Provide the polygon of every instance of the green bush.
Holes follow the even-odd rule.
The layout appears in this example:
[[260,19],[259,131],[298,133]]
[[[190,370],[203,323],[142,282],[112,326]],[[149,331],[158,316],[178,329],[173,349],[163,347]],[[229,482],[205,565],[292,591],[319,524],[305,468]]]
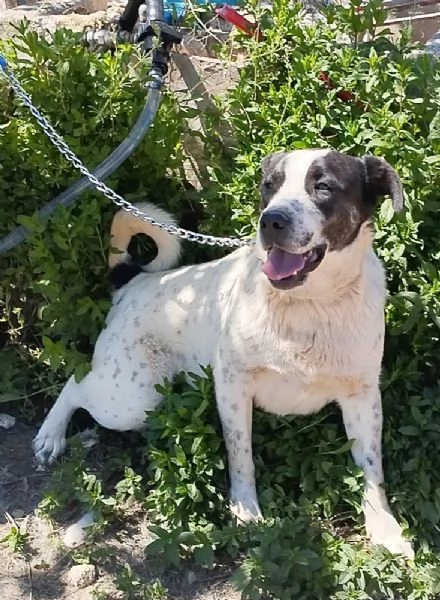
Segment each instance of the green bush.
[[[440,62],[416,50],[406,33],[394,44],[383,33],[367,43],[356,44],[359,32],[371,30],[371,23],[382,23],[386,15],[376,0],[370,2],[362,15],[357,14],[358,0],[353,1],[350,6],[331,9],[326,20],[312,27],[302,27],[298,9],[283,0],[277,0],[272,14],[263,13],[259,19],[268,26],[262,43],[244,38],[243,45],[250,54],[237,85],[225,98],[222,106],[232,124],[237,140],[237,165],[230,177],[218,171],[218,181],[229,204],[232,216],[230,230],[246,230],[256,218],[255,182],[258,178],[259,162],[264,155],[275,150],[328,146],[360,156],[369,152],[382,156],[398,170],[405,188],[407,208],[404,216],[394,217],[389,201],[384,202],[377,214],[375,247],[387,270],[390,294],[387,309],[387,335],[382,384],[384,395],[385,421],[384,427],[386,480],[393,495],[396,512],[409,523],[410,531],[416,531],[419,542],[439,545],[440,504],[439,493],[440,465],[435,454],[440,442],[440,402],[438,384],[440,369],[439,336],[440,316],[439,272],[440,240],[437,223],[440,192]],[[355,102],[342,102],[333,91],[326,90],[318,75],[326,72],[338,87],[354,92]],[[352,41],[341,40],[341,32]]]
[[[431,553],[440,549],[440,462],[439,335],[440,317],[439,274],[440,240],[436,223],[440,196],[440,62],[417,52],[405,33],[395,44],[374,30],[385,18],[377,0],[372,0],[361,15],[356,0],[348,7],[331,7],[324,22],[303,27],[298,7],[285,0],[275,0],[273,12],[254,9],[266,35],[261,43],[238,36],[237,49],[248,55],[237,84],[218,104],[235,133],[235,161],[210,151],[211,185],[197,200],[208,209],[200,227],[222,235],[249,235],[257,220],[259,164],[265,154],[282,149],[329,146],[360,156],[370,151],[387,159],[400,173],[406,190],[407,212],[395,218],[386,200],[377,212],[376,250],[387,268],[390,295],[387,310],[387,334],[383,376],[385,475],[393,510],[415,541],[418,554],[413,569],[400,559],[364,546],[358,525],[362,475],[353,464],[338,412],[331,409],[307,418],[280,419],[256,413],[254,445],[260,499],[267,522],[241,529],[226,524],[225,457],[209,379],[197,379],[173,389],[167,382],[161,389],[165,401],[151,416],[148,439],[138,465],[142,477],[128,468],[114,496],[147,497],[146,506],[155,518],[157,539],[148,550],[173,565],[192,554],[199,563],[211,565],[222,551],[235,559],[241,552],[247,555],[235,578],[245,598],[301,598],[434,600],[439,595],[440,560]],[[61,211],[46,229],[34,225],[34,234],[28,244],[2,260],[3,330],[13,351],[16,347],[36,372],[32,384],[16,362],[2,358],[3,386],[28,391],[55,384],[74,368],[82,370],[109,303],[105,281],[108,226],[113,210],[102,198],[89,192],[71,212]],[[49,45],[26,33],[21,37],[32,59],[24,63],[16,59],[18,76],[77,153],[92,167],[125,136],[143,101],[142,82],[131,68],[129,48],[112,57],[92,57],[71,44],[71,34],[63,32]],[[0,107],[2,147],[9,149],[0,171],[8,196],[3,202],[5,231],[10,229],[17,213],[30,214],[76,177],[38,131],[24,109],[4,91]],[[154,127],[137,153],[112,176],[110,183],[129,198],[143,196],[162,203],[180,216],[183,191],[176,181],[183,161],[181,142],[187,112],[168,95]],[[359,102],[342,102],[318,77],[324,71],[341,87],[352,91]],[[92,504],[114,505],[94,481]],[[167,199],[155,191],[171,170]],[[213,133],[206,140],[207,153],[214,147],[217,115],[212,115]],[[366,31],[375,34],[369,43],[358,43],[359,34]],[[81,475],[75,472],[75,498],[81,497]],[[69,77],[63,77],[66,62],[76,64]],[[91,102],[87,120],[79,106]],[[109,147],[98,157],[104,135]],[[110,94],[111,83],[117,81],[115,94]]]
[[[110,303],[106,263],[109,244],[109,225],[116,208],[98,192],[84,192],[71,209],[59,208],[47,223],[39,223],[33,216],[36,209],[40,208],[78,179],[79,175],[50,142],[29,112],[7,88],[3,77],[0,81],[0,206],[2,213],[0,236],[7,234],[20,222],[33,232],[28,241],[0,259],[2,273],[0,304],[3,339],[1,393],[7,398],[26,395],[42,389],[51,396],[57,392],[57,383],[74,371],[79,377],[87,370],[91,349],[102,326]],[[97,56],[84,50],[79,43],[79,36],[66,30],[57,31],[51,42],[44,41],[23,24],[12,42],[0,45],[0,51],[5,52],[15,74],[31,97],[72,149],[90,169],[94,168],[125,138],[145,103],[148,66],[130,47],[121,47],[112,55]],[[130,157],[108,180],[108,184],[131,201],[148,200],[169,208],[181,219],[193,213],[189,188],[182,177],[184,157],[182,141],[187,119],[192,113],[188,107],[179,104],[171,93],[165,92],[157,118],[141,144]]]
[[[418,555],[412,566],[382,550],[365,547],[359,522],[362,481],[362,473],[353,463],[343,428],[335,414],[328,410],[314,416],[281,418],[255,411],[253,443],[258,492],[265,519],[264,523],[239,528],[227,524],[226,483],[224,476],[226,457],[219,421],[214,409],[215,402],[210,371],[205,378],[193,376],[187,384],[180,379],[174,387],[167,384],[158,388],[164,396],[163,402],[148,418],[143,457],[137,468],[142,473],[148,472],[143,489],[144,504],[155,524],[149,530],[157,537],[146,549],[149,560],[160,559],[164,565],[178,566],[182,560],[191,557],[199,564],[210,566],[226,557],[243,561],[231,579],[242,592],[244,599],[274,598],[280,600],[328,599],[341,600],[435,600],[440,590],[440,559],[428,550],[426,539],[431,540],[431,551],[439,548],[437,517],[435,496],[428,500],[419,481],[428,481],[434,460],[427,466],[432,450],[427,442],[414,451],[413,465],[423,465],[420,472],[403,464],[402,469],[395,465],[388,474],[397,480],[390,484],[392,498],[398,498],[393,510],[399,510],[405,497],[403,516],[414,521],[413,529]],[[386,454],[398,454],[412,432],[400,431],[386,440]],[[421,428],[420,417],[413,420]],[[425,417],[428,421],[432,414],[431,409]]]
[[[291,7],[283,0],[277,0],[272,18],[263,13],[261,20],[268,25],[264,42],[242,41],[249,55],[238,84],[225,99],[222,106],[231,121],[237,141],[238,156],[232,177],[222,171],[217,174],[232,214],[232,225],[222,224],[227,231],[246,230],[256,219],[256,185],[261,157],[276,150],[310,147],[331,147],[356,155],[374,153],[387,159],[398,171],[406,189],[407,211],[403,217],[394,218],[389,201],[383,204],[377,216],[376,250],[386,265],[391,295],[387,311],[388,333],[385,382],[399,380],[406,389],[423,381],[435,382],[439,372],[440,356],[438,352],[440,299],[437,263],[439,250],[437,219],[440,183],[440,64],[428,55],[414,56],[414,48],[404,35],[395,45],[379,34],[372,42],[359,45],[341,43],[341,31],[354,40],[354,32],[366,30],[370,19],[383,17],[377,1],[370,2],[363,17],[355,15],[356,1],[348,8],[337,7],[328,14],[328,21],[305,29],[298,17],[299,8]],[[321,72],[327,73],[338,86],[355,94],[356,102],[343,102],[333,92],[328,92],[319,77]],[[365,111],[357,105],[358,100],[366,105]]]
[[[224,565],[235,571],[231,580],[242,592],[243,599],[318,600],[436,600],[440,589],[440,560],[429,552],[419,551],[413,565],[382,550],[366,548],[357,519],[362,479],[359,469],[353,465],[342,428],[325,413],[306,418],[279,418],[256,411],[254,418],[254,456],[256,461],[258,493],[265,518],[264,522],[243,527],[228,523],[225,470],[226,458],[219,420],[216,412],[211,375],[208,369],[205,377],[193,376],[186,383],[180,374],[172,386],[168,381],[157,389],[163,394],[163,402],[149,416],[144,442],[129,454],[110,447],[106,448],[106,472],[100,477],[88,466],[82,450],[74,443],[71,457],[63,461],[56,471],[52,487],[40,507],[47,514],[64,507],[69,498],[81,503],[84,509],[93,509],[99,520],[97,529],[116,517],[124,518],[128,501],[135,500],[148,510],[149,530],[155,539],[145,548],[149,566],[180,568],[188,558],[205,567]],[[123,477],[110,491],[108,483],[109,472],[119,472]],[[92,542],[87,552],[95,554],[101,549]],[[412,484],[406,482],[399,489],[405,494]],[[423,526],[417,530],[417,535],[423,535]],[[390,446],[399,443],[396,435]]]
[[[393,510],[413,537],[419,553],[414,570],[408,569],[398,559],[352,546],[337,537],[356,532],[362,478],[350,458],[338,412],[332,411],[302,420],[256,416],[254,444],[262,509],[270,522],[260,530],[251,528],[248,539],[239,541],[249,554],[237,577],[246,598],[258,598],[265,593],[278,598],[438,598],[438,577],[440,562],[427,551],[439,550],[440,500],[440,465],[436,452],[440,445],[439,348],[440,304],[438,262],[440,255],[437,215],[440,199],[440,63],[411,44],[406,31],[395,44],[380,33],[367,43],[357,43],[361,32],[375,33],[375,24],[381,24],[386,16],[374,0],[360,16],[356,11],[359,2],[329,10],[325,21],[309,28],[302,25],[298,7],[283,0],[275,1],[273,13],[256,11],[266,30],[263,43],[241,37],[239,47],[249,55],[237,85],[218,104],[230,122],[236,139],[236,163],[229,169],[213,161],[212,174],[218,202],[224,202],[228,208],[210,227],[213,232],[247,235],[256,226],[258,201],[256,188],[260,161],[267,153],[283,149],[328,146],[357,155],[372,153],[386,158],[398,171],[405,186],[407,209],[403,216],[394,217],[388,200],[377,210],[375,247],[387,270],[390,293],[387,309],[387,336],[382,385],[384,396],[384,456],[387,487]],[[339,87],[354,92],[356,102],[342,102],[333,91],[326,90],[318,75],[325,71]],[[311,555],[299,558],[309,567],[303,571],[295,565],[295,548],[310,549]],[[208,540],[220,549],[229,533],[216,532]],[[185,557],[189,549],[175,537],[174,542]],[[311,525],[309,518],[321,521],[321,532]],[[161,478],[165,481],[171,472],[166,469]],[[172,556],[172,543],[168,538],[168,553]]]

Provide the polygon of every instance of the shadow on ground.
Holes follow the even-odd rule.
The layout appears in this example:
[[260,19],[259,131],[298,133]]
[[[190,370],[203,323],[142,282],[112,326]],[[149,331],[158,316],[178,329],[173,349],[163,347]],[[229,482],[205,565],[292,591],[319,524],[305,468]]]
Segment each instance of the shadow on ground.
[[[138,522],[126,522],[123,527],[110,527],[105,536],[98,544],[105,550],[98,562],[95,582],[83,588],[76,587],[69,579],[69,572],[74,564],[69,552],[59,543],[62,531],[36,515],[35,510],[46,488],[50,483],[51,473],[37,471],[33,461],[31,442],[37,429],[19,422],[9,430],[0,429],[0,540],[7,534],[11,526],[6,516],[7,512],[28,536],[24,552],[14,553],[7,544],[0,544],[0,587],[2,599],[21,600],[28,598],[35,600],[92,600],[96,591],[106,592],[107,598],[116,599],[121,597],[114,584],[114,578],[124,564],[128,564],[142,580],[147,581],[153,576],[144,554],[144,549],[148,539],[147,528]],[[164,584],[169,590],[167,597],[179,600],[238,600],[241,595],[232,589],[226,581],[229,574],[228,570],[206,572],[194,569],[181,569],[168,572]]]

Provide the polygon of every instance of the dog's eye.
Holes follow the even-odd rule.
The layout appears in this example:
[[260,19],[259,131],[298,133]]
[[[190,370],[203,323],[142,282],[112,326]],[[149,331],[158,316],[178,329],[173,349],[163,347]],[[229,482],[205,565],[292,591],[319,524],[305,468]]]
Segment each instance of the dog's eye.
[[322,181],[315,184],[315,190],[320,191],[327,191],[327,192],[331,191],[332,188],[331,187],[328,183]]
[[269,180],[265,180],[262,185],[262,187],[263,191],[268,192],[272,191],[273,189],[273,182]]

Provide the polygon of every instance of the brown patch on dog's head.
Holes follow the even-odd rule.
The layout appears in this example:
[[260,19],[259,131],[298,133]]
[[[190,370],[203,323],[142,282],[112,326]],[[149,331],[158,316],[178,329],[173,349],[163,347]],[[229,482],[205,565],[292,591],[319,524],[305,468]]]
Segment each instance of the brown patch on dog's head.
[[394,208],[397,212],[403,208],[403,191],[399,177],[389,164],[381,158],[367,156],[361,159],[328,149],[311,149],[271,155],[262,162],[263,179],[260,188],[262,197],[259,230],[259,241],[262,251],[267,253],[267,259],[262,269],[276,289],[288,289],[303,284],[311,272],[317,269],[328,253],[344,250],[356,240],[362,230],[371,223],[373,214],[380,197],[389,194],[392,198]]
[[377,203],[379,198],[387,195],[391,196],[394,212],[401,212],[404,207],[404,200],[403,187],[400,178],[394,169],[382,158],[371,156],[365,156],[362,160],[366,170],[367,197],[374,202],[374,207]]
[[325,155],[315,160],[311,165],[307,173],[305,185],[307,191],[314,200],[324,217],[322,235],[328,242],[330,250],[340,250],[353,242],[363,224],[372,220],[374,210],[381,196],[390,195],[393,201],[393,206],[396,211],[400,211],[403,207],[403,192],[400,180],[396,173],[384,159],[369,156],[359,159],[336,151],[332,151]]

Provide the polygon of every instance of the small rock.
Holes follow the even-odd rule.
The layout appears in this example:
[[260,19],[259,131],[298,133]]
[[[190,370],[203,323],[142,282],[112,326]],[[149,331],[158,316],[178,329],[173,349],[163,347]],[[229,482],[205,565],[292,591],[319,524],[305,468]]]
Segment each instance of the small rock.
[[84,448],[89,449],[95,446],[99,441],[99,437],[96,428],[88,428],[81,432],[76,436],[81,442]]
[[16,418],[12,416],[4,413],[0,413],[0,428],[7,429],[13,428],[16,422]]
[[15,519],[19,519],[24,517],[25,516],[25,512],[23,509],[17,508],[13,510],[12,509],[11,516]]
[[432,55],[440,57],[440,29],[433,37],[429,39],[426,43],[427,52]]
[[38,6],[38,12],[42,15],[63,15],[76,12],[77,9],[82,7],[84,4],[83,0],[58,0],[55,2],[46,1],[41,2]]
[[67,578],[69,585],[76,588],[84,588],[92,584],[96,579],[96,569],[94,565],[90,564],[79,564],[74,566],[68,571]]
[[195,582],[197,578],[197,577],[195,572],[190,570],[188,572],[186,577],[188,585],[193,585]]

